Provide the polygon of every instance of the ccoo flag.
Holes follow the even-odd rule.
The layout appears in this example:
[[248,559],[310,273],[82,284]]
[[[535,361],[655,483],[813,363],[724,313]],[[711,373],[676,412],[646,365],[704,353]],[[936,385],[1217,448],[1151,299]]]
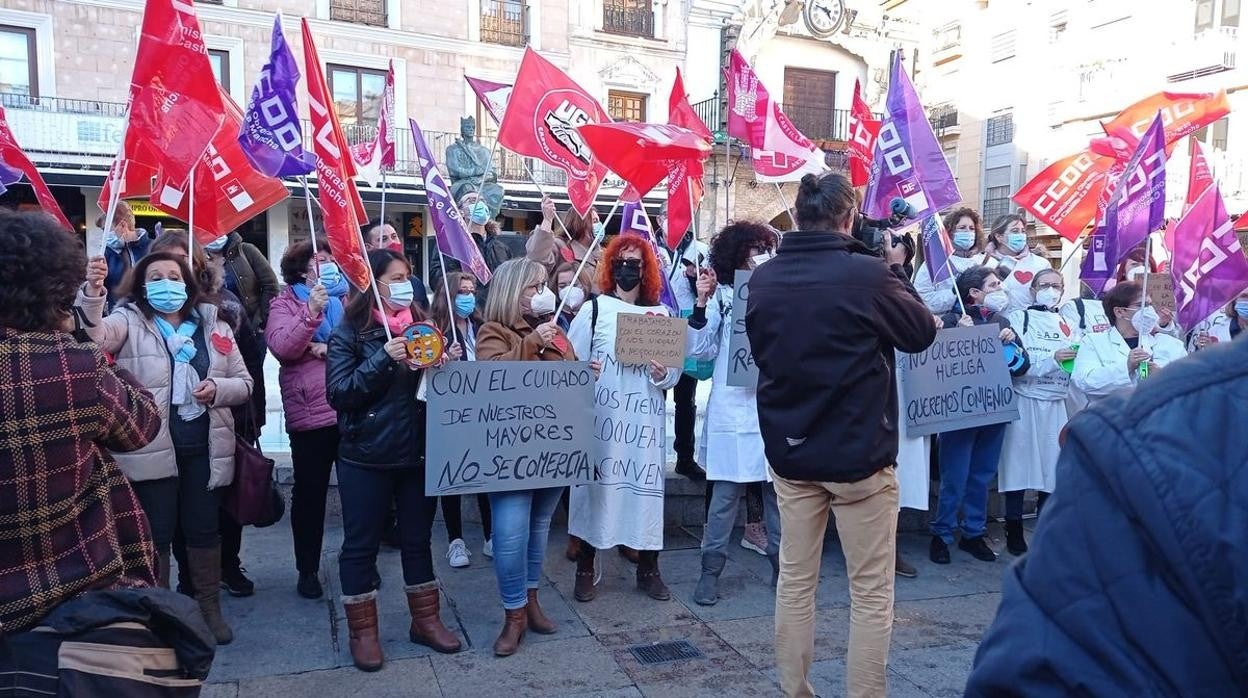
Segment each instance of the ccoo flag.
[[438,246],[442,253],[459,261],[465,269],[470,270],[482,284],[487,284],[492,276],[480,250],[466,229],[460,210],[451,199],[449,188],[440,172],[419,126],[414,119],[409,119],[413,139],[429,206],[429,210]]
[[951,272],[949,263],[949,259],[952,254],[952,246],[939,214],[932,214],[922,221],[921,233],[928,270],[932,283],[938,283],[950,277]]
[[283,34],[280,12],[274,20],[269,61],[263,66],[249,101],[238,140],[247,159],[256,170],[271,177],[302,176],[315,171],[315,154],[305,151],[297,105],[296,88],[301,76],[294,56]]
[[[641,204],[639,194],[635,200],[632,195],[636,191],[629,189],[620,199],[628,198],[622,208],[620,228],[620,235],[633,235],[646,239],[650,244],[658,260],[664,259],[654,235],[649,218]],[[668,308],[674,314],[679,315],[680,311],[679,305],[676,300],[670,284],[671,269],[665,269],[662,275],[662,286],[660,294],[660,302]]]
[[1227,213],[1219,188],[1215,186],[1208,187],[1178,224],[1175,236],[1176,244],[1171,269],[1179,326],[1191,328],[1217,312],[1248,288],[1248,260],[1243,253],[1231,219]]
[[880,131],[881,122],[875,118],[861,95],[860,84],[857,80],[855,82],[852,105],[849,116],[849,141],[847,149],[849,160],[851,184],[856,187],[868,184],[875,143]]
[[875,218],[891,217],[891,200],[897,197],[905,199],[916,211],[915,218],[923,219],[962,200],[958,187],[911,81],[905,71],[899,53],[893,63],[885,114],[875,146],[864,203],[866,215]]

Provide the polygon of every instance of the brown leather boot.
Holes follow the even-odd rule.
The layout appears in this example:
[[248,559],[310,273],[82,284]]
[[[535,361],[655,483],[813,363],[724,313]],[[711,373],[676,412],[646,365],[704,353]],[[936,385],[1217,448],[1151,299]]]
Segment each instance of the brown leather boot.
[[505,619],[503,628],[493,647],[495,655],[499,657],[511,656],[516,652],[528,626],[528,618],[526,606],[516,609],[505,610]]
[[621,545],[622,546],[617,546],[617,550],[621,557],[622,557],[632,564],[639,564],[639,551],[630,547]]
[[440,605],[440,594],[437,581],[406,587],[407,602],[412,619],[409,637],[412,643],[425,645],[442,653],[455,653],[461,649],[461,641],[442,622],[439,615]]
[[663,601],[670,600],[672,594],[661,578],[658,566],[658,551],[639,551],[639,562],[636,573],[637,588],[647,594],[650,598]]
[[219,645],[229,644],[233,639],[233,633],[223,617],[220,604],[221,567],[220,560],[220,544],[209,548],[187,547],[187,559],[194,595],[206,623]]
[[556,624],[547,617],[540,606],[538,599],[538,589],[529,589],[527,593],[527,627],[537,633],[542,634],[552,634],[556,632],[557,628]]
[[573,562],[577,561],[580,548],[582,543],[580,539],[569,534],[565,555],[566,559]]
[[376,590],[363,595],[342,597],[347,620],[349,635],[349,648],[355,666],[362,671],[371,672],[380,670],[385,662],[379,639],[376,598]]
[[595,578],[595,562],[596,550],[585,541],[581,541],[577,562],[577,567],[575,575],[574,598],[580,602],[587,602],[592,600],[596,597]]

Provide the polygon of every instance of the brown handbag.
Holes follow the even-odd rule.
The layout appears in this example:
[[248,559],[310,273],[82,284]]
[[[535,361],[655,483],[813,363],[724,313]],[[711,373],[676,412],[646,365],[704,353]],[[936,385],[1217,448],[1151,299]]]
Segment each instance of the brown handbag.
[[[284,502],[274,485],[274,461],[263,454],[259,447],[236,435],[235,462],[235,473],[233,482],[225,494],[223,506],[236,523],[241,525],[270,526],[280,520],[284,513]],[[246,415],[254,421],[254,416],[249,408]]]

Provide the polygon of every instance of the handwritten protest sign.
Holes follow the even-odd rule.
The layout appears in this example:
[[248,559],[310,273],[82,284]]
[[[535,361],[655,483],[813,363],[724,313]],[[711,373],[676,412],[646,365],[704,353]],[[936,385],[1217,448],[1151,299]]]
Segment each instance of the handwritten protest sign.
[[906,422],[908,436],[913,437],[1013,421],[1019,418],[1015,395],[999,338],[1000,328],[995,324],[941,330],[930,348],[917,354],[896,353],[897,377],[900,383],[902,400],[900,411]]
[[[593,435],[597,485],[603,492],[628,493],[645,499],[662,501],[667,464],[665,443],[666,401],[662,393],[653,387],[648,366],[623,364],[610,354],[602,358],[603,364],[594,399]],[[619,516],[627,517],[637,515],[619,512]]]
[[1248,257],[1248,230],[1238,230],[1236,233],[1241,247],[1241,251]]
[[1174,312],[1176,308],[1176,301],[1172,278],[1169,273],[1150,273],[1147,280],[1149,301],[1159,309],[1164,308]]
[[727,382],[730,387],[757,387],[758,370],[754,360],[746,331],[745,318],[749,294],[749,280],[752,275],[751,271],[737,270],[734,279],[734,295],[731,315],[732,329],[729,345],[729,365],[727,371]]
[[593,438],[595,377],[586,362],[478,362],[454,361],[427,374],[426,495],[431,496],[553,487],[593,482],[594,472],[590,451]]
[[646,365],[652,360],[671,368],[683,368],[686,351],[687,320],[677,317],[628,313],[620,313],[617,317],[615,354],[618,360],[623,364]]

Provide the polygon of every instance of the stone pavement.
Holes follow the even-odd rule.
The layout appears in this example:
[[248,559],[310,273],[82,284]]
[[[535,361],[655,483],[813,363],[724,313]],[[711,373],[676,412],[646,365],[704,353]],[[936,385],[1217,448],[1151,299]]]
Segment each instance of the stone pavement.
[[[721,583],[722,600],[713,608],[694,605],[690,597],[699,572],[698,529],[669,529],[660,564],[674,597],[669,602],[654,602],[634,589],[633,567],[613,552],[601,556],[605,566],[596,601],[580,604],[571,597],[574,565],[563,558],[566,537],[562,527],[552,533],[541,596],[545,611],[560,625],[557,635],[528,634],[516,656],[499,659],[490,650],[503,620],[491,564],[482,554],[480,525],[465,522],[472,561],[470,568],[452,569],[445,563],[445,532],[440,522],[434,528],[434,558],[444,592],[443,621],[467,642],[464,652],[445,656],[407,641],[408,622],[397,550],[384,548],[378,562],[384,582],[379,594],[381,633],[387,662],[382,672],[360,673],[351,664],[337,578],[336,553],[341,541],[340,520],[330,520],[321,575],[328,595],[322,601],[308,601],[296,595],[289,525],[287,519],[270,529],[245,531],[243,561],[258,590],[248,599],[225,598],[225,612],[235,631],[236,642],[219,650],[205,693],[208,698],[428,696],[664,696],[779,696],[773,660],[773,596],[767,559],[735,544]],[[994,615],[1000,596],[1000,577],[1011,561],[1007,553],[995,564],[980,563],[954,548],[952,564],[941,568],[927,561],[927,535],[902,534],[902,553],[920,569],[918,579],[897,579],[896,618],[889,669],[890,696],[960,696],[980,637]],[[819,592],[813,683],[823,697],[843,695],[849,600],[843,557],[833,534],[828,537]],[[646,666],[637,662],[629,647],[666,640],[689,640],[705,657]],[[994,524],[995,548],[1003,548],[999,529]]]

